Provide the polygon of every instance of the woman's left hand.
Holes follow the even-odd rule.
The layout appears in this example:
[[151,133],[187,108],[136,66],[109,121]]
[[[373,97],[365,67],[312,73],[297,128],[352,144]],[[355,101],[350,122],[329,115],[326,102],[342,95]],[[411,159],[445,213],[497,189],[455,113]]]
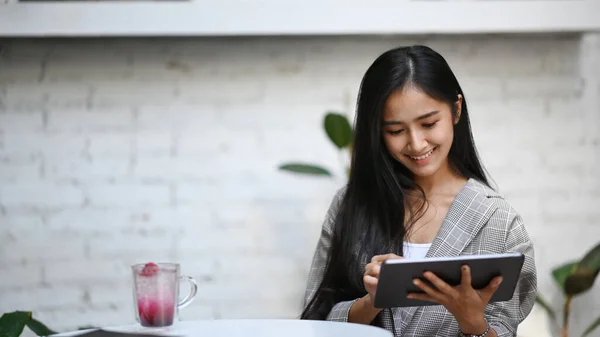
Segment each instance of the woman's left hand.
[[484,332],[487,327],[484,317],[484,311],[492,296],[502,281],[501,277],[494,278],[484,289],[476,290],[471,286],[471,275],[470,268],[465,265],[462,269],[461,283],[454,287],[449,285],[434,274],[430,272],[425,272],[424,277],[432,283],[435,288],[429,286],[425,283],[417,279],[414,280],[416,286],[425,292],[425,294],[412,293],[408,295],[408,298],[430,301],[443,305],[456,319],[462,332],[466,334],[479,334]]

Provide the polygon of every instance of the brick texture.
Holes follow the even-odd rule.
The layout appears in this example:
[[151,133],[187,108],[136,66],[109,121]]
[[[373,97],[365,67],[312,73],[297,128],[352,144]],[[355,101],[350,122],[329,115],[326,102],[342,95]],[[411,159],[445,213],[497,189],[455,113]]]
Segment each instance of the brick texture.
[[[181,313],[183,319],[263,317],[297,318],[310,260],[329,201],[344,179],[340,157],[323,132],[320,121],[327,110],[343,111],[352,117],[359,81],[368,64],[385,49],[402,44],[425,43],[442,52],[456,72],[469,103],[474,133],[483,160],[498,186],[522,214],[536,246],[541,292],[558,307],[561,297],[549,274],[554,266],[580,256],[600,238],[599,218],[600,180],[597,174],[600,163],[600,34],[570,35],[436,37],[242,38],[0,40],[0,196],[0,311],[33,310],[35,315],[56,329],[68,330],[87,325],[132,324],[129,264],[151,260],[180,261],[183,273],[198,279],[198,299]],[[573,335],[577,335],[600,311],[600,291],[596,289],[573,304]],[[311,161],[329,167],[336,175],[334,179],[301,177],[279,172],[276,166],[289,160]]]

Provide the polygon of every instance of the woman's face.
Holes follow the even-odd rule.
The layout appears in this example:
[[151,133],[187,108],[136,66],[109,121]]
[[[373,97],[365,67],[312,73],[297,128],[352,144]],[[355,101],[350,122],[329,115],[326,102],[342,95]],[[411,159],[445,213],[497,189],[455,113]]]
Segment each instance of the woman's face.
[[[383,114],[383,138],[389,153],[412,172],[416,177],[427,177],[434,174],[443,167],[448,167],[448,154],[453,141],[454,127],[459,118],[454,119],[451,108],[447,103],[436,100],[408,84],[403,89],[395,91],[388,97]],[[456,105],[457,111],[461,111],[462,98],[460,94]]]

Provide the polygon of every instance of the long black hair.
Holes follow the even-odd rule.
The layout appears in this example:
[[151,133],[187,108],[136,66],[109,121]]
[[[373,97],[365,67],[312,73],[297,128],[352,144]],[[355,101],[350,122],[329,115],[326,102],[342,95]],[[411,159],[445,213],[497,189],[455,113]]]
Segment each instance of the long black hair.
[[[426,46],[415,45],[388,50],[377,58],[367,70],[361,82],[358,98],[350,176],[334,220],[331,244],[322,282],[302,312],[301,319],[324,320],[335,303],[359,298],[367,294],[363,284],[363,267],[372,256],[392,252],[402,257],[403,241],[410,226],[419,218],[426,203],[424,191],[414,182],[412,173],[388,152],[383,140],[382,115],[387,98],[394,91],[411,85],[437,100],[448,103],[451,107],[455,118],[460,117],[454,128],[454,137],[448,157],[451,169],[467,179],[474,178],[489,186],[485,172],[478,158],[471,131],[466,99],[454,74],[445,59],[438,53]],[[422,201],[417,205],[410,205],[406,195],[417,190]],[[459,93],[463,98],[461,112],[455,108]],[[405,214],[405,206],[409,213]]]

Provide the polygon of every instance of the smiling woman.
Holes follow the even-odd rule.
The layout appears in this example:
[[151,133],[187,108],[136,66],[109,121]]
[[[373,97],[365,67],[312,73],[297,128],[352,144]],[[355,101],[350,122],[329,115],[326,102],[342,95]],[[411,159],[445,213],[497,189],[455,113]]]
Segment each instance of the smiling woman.
[[[336,194],[326,217],[313,260],[306,293],[302,319],[320,319],[378,325],[391,331],[397,336],[514,336],[518,326],[528,315],[533,306],[537,289],[537,280],[533,247],[521,217],[505,199],[491,188],[477,154],[471,131],[466,98],[451,68],[440,54],[425,45],[391,49],[378,57],[365,73],[361,84],[357,108],[351,172],[347,185]],[[423,275],[432,284],[414,283],[425,293],[408,295],[441,305],[405,308],[380,309],[373,306],[381,263],[389,259],[489,254],[516,252],[524,254],[525,260],[513,297],[509,301],[488,303],[502,280],[495,277],[485,289],[476,290],[470,285],[470,268],[462,269],[463,282],[458,286],[450,286],[430,272]]]
[[448,161],[443,159],[448,155],[452,142],[453,134],[453,127],[458,121],[462,95],[453,106],[436,100],[412,86],[408,86],[402,90],[393,92],[388,99],[384,113],[384,125],[386,129],[384,133],[384,141],[391,154],[404,165],[409,168],[414,175],[420,177],[428,176],[439,170],[442,165],[448,165]]

